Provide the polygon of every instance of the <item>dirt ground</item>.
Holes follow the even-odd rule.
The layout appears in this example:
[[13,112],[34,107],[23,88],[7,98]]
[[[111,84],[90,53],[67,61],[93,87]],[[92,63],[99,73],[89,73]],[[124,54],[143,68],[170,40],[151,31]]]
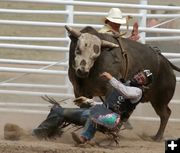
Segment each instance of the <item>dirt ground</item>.
[[[53,139],[47,140],[40,140],[31,135],[31,130],[35,127],[44,119],[46,115],[32,115],[26,114],[2,113],[0,121],[1,121],[0,130],[0,152],[3,153],[59,153],[63,152],[70,153],[89,153],[93,152],[98,153],[116,153],[120,152],[127,153],[164,153],[165,149],[165,139],[175,139],[180,136],[180,127],[179,123],[171,122],[168,123],[164,136],[164,139],[160,142],[155,142],[151,140],[151,136],[154,135],[157,130],[159,122],[153,121],[153,122],[130,120],[133,126],[133,130],[120,130],[120,136],[119,145],[117,146],[111,141],[110,137],[106,136],[101,133],[96,133],[96,137],[93,139],[91,144],[87,144],[82,146],[76,146],[71,137],[71,132],[75,130],[74,128],[66,128],[64,133],[61,137],[57,137]],[[16,124],[22,128],[25,132],[20,135],[20,140],[12,141],[4,139],[4,125],[7,123],[12,123]],[[80,132],[81,129],[77,131]]]

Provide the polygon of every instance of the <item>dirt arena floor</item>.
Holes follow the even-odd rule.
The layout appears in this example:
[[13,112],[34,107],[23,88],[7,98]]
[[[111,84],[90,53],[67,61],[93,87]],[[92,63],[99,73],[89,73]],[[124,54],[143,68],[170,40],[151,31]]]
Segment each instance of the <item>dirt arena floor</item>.
[[[67,128],[64,133],[61,137],[57,137],[49,140],[39,140],[33,136],[31,134],[32,129],[38,125],[45,117],[47,115],[36,115],[7,113],[2,113],[0,121],[1,122],[0,129],[0,153],[65,153],[63,152],[70,153],[93,153],[91,152],[100,153],[116,153],[120,152],[127,153],[165,153],[165,139],[176,139],[180,134],[180,127],[179,123],[169,122],[164,135],[164,139],[160,142],[155,142],[151,140],[151,136],[155,133],[158,127],[159,122],[153,121],[155,122],[149,122],[130,120],[134,128],[131,130],[124,130],[120,131],[120,138],[118,147],[115,143],[112,143],[111,139],[101,133],[97,133],[95,137],[90,144],[79,146],[75,145],[75,144],[71,138],[71,132],[75,129],[71,128]],[[25,131],[20,134],[20,140],[12,141],[4,139],[4,125],[7,123],[13,123],[21,127]],[[31,122],[27,122],[28,119]]]

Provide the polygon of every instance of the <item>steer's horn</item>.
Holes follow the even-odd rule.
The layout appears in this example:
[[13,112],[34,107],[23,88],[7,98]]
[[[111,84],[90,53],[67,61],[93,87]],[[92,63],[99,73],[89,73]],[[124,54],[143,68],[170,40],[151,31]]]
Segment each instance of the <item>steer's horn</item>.
[[115,48],[120,46],[116,44],[108,41],[102,40],[101,43],[102,41],[101,45],[102,47],[106,47]]
[[74,29],[66,25],[65,24],[65,28],[68,32],[70,34],[77,38],[81,35],[81,32]]

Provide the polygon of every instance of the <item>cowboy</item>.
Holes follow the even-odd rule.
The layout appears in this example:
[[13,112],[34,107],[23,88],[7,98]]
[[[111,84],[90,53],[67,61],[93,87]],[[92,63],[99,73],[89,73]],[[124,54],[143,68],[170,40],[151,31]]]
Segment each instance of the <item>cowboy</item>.
[[[132,17],[129,16],[125,17],[122,16],[122,13],[120,9],[118,8],[111,8],[109,11],[107,18],[106,16],[104,22],[105,24],[102,29],[99,30],[100,33],[112,33],[117,34],[117,33],[121,35],[125,35],[125,33],[123,34],[121,34],[120,27],[122,25],[128,24],[128,20]],[[133,31],[132,29],[131,36],[130,35],[129,39],[136,41],[140,38],[138,31],[138,25],[136,21],[133,26]]]
[[[98,125],[100,125],[100,127],[104,127],[111,130],[116,129],[122,122],[126,122],[136,107],[137,105],[141,100],[143,96],[144,90],[145,89],[152,83],[152,74],[150,70],[145,70],[136,74],[132,79],[127,81],[125,85],[120,81],[116,80],[112,75],[106,72],[103,73],[99,76],[103,79],[104,79],[109,82],[109,83],[113,88],[112,92],[109,95],[106,99],[104,103],[105,104],[97,105],[93,106],[90,111],[90,114],[87,120],[83,130],[79,136],[77,133],[72,132],[72,137],[75,142],[79,144],[81,144],[85,143],[93,138],[95,134],[98,129]],[[79,107],[82,104],[78,102],[76,102]],[[94,104],[91,99],[90,104]],[[88,103],[87,99],[85,103]]]
[[[37,137],[41,139],[44,138],[52,137],[65,122],[74,124],[84,126],[88,119],[89,119],[90,113],[96,114],[90,109],[91,107],[98,105],[96,106],[101,106],[99,102],[95,102],[93,99],[89,99],[85,97],[79,97],[74,100],[75,104],[82,108],[62,108],[58,103],[54,103],[53,107],[51,108],[50,112],[47,117],[37,128],[33,129],[32,134]],[[129,86],[138,86],[137,90],[143,86],[141,85],[149,85],[151,81],[152,77],[152,73],[148,70],[144,70],[144,71],[135,76],[132,80],[128,81]],[[108,73],[104,72],[101,76],[107,78],[111,78],[110,84],[111,83],[117,83],[119,82]],[[135,89],[137,89],[135,87],[129,87],[132,89],[127,91],[130,92]],[[124,89],[128,88],[125,86],[120,82],[119,83]],[[107,103],[111,104],[108,99],[104,102],[111,106]],[[124,117],[123,122],[124,122],[130,117]],[[126,112],[127,111],[128,112],[124,114],[128,114],[129,113],[126,109],[122,111]],[[140,102],[140,96],[141,98],[142,94],[140,94],[138,99]],[[112,86],[114,86],[115,87],[116,86],[112,84]],[[128,93],[130,95],[133,93]],[[84,141],[85,140],[81,141],[84,142]],[[135,91],[132,92],[134,93]],[[113,98],[113,93],[112,96]]]

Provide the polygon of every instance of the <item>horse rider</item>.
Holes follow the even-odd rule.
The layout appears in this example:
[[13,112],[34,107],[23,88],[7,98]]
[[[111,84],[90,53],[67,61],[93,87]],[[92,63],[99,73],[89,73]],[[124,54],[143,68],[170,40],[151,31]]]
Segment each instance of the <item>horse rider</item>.
[[[145,89],[148,89],[149,86],[152,82],[152,74],[150,70],[144,70],[140,72],[139,72],[135,75],[134,75],[132,79],[128,80],[125,84],[120,81],[119,81],[113,77],[110,73],[106,72],[103,73],[99,76],[104,80],[109,82],[109,83],[113,88],[112,92],[109,95],[106,99],[104,103],[100,105],[96,104],[96,105],[91,107],[90,110],[90,114],[86,121],[84,128],[80,135],[74,132],[72,132],[72,137],[74,141],[78,144],[82,144],[85,143],[93,138],[95,134],[98,129],[98,125],[100,125],[100,127],[104,127],[111,130],[117,128],[120,123],[125,122],[127,121],[139,102],[140,102],[143,96]],[[79,107],[81,103],[77,102],[76,103]],[[90,102],[91,104],[95,104],[91,101]]]
[[[103,106],[107,105],[109,111],[113,107],[109,104],[111,104],[111,99],[109,98],[105,101],[105,105],[103,104],[99,104],[99,103],[85,97],[79,97],[74,100],[75,104],[81,107],[82,108],[63,108],[59,105],[55,105],[52,107],[50,112],[47,117],[37,128],[33,129],[32,133],[33,135],[38,137],[39,138],[45,138],[50,137],[55,134],[58,130],[60,128],[61,128],[64,122],[71,123],[78,125],[84,126],[86,123],[86,127],[87,127],[88,121],[90,115],[93,111],[90,110],[96,106]],[[123,92],[118,94],[127,94],[121,97],[123,99],[128,102],[127,106],[130,106],[129,105],[132,100],[132,104],[130,108],[124,108],[123,112],[126,112],[125,115],[121,115],[121,121],[124,122],[129,118],[127,114],[129,114],[135,106],[140,100],[142,96],[142,93],[144,85],[147,86],[151,83],[152,77],[152,73],[148,70],[144,70],[144,71],[139,73],[133,77],[134,78],[128,81],[127,82],[128,86],[123,85],[120,81],[118,81],[108,73],[104,72],[101,76],[103,78],[110,78],[109,83],[114,87],[122,91]],[[82,143],[83,143],[87,140],[89,140],[89,138],[83,139],[85,137],[81,136],[79,137],[74,133],[72,133],[73,138],[81,140],[82,137]],[[111,97],[117,98],[117,95],[114,94],[116,90],[111,95]],[[136,90],[138,91],[139,89],[139,96],[136,97],[138,98],[132,97],[136,95],[137,95]],[[130,99],[126,99],[126,96],[129,98]],[[91,134],[94,135],[95,131]]]
[[[108,13],[108,15],[106,18],[105,16],[104,25],[99,31],[101,33],[109,33],[118,34],[123,37],[124,37],[125,33],[123,35],[120,30],[121,25],[123,25],[128,24],[128,20],[132,17],[129,16],[125,17],[122,16],[122,13],[120,9],[118,8],[111,8]],[[133,29],[131,33],[131,36],[129,37],[128,38],[135,41],[139,40],[140,37],[138,31],[138,25],[136,21],[133,26]]]

